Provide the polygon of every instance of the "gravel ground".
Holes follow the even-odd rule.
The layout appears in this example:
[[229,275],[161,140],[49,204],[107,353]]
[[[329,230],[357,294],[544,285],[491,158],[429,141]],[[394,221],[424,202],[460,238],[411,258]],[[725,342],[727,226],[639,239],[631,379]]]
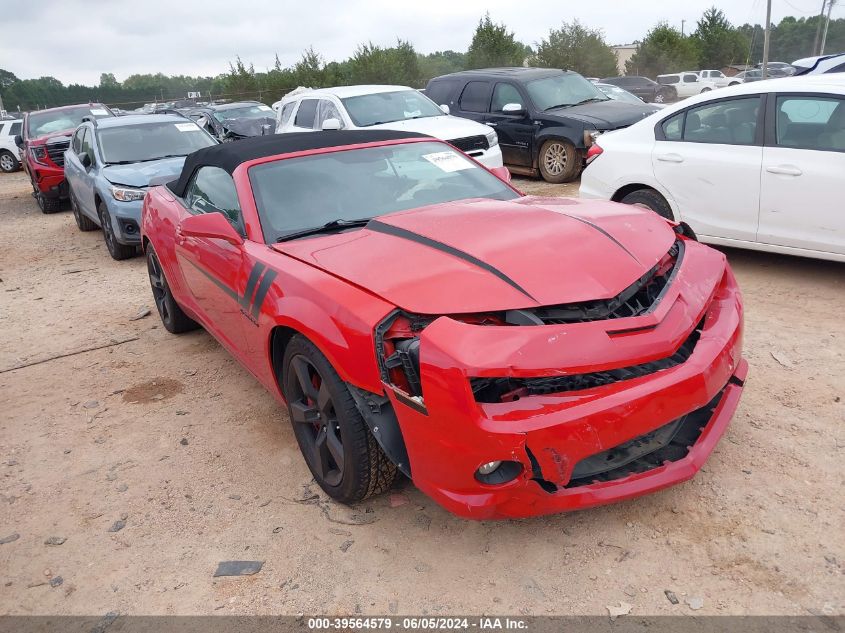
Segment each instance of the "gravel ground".
[[[284,414],[264,390],[204,331],[171,337],[155,315],[131,319],[153,305],[142,258],[117,263],[108,257],[100,232],[78,233],[70,213],[40,214],[20,173],[0,178],[0,610],[0,614],[173,614],[418,613],[606,614],[608,605],[630,604],[632,614],[842,614],[845,610],[845,540],[842,486],[845,443],[845,265],[742,251],[727,252],[746,297],[746,354],[751,366],[746,391],[734,422],[705,468],[694,480],[646,498],[597,509],[539,519],[502,522],[468,522],[449,515],[407,483],[352,510],[329,502],[311,480]],[[260,573],[240,578],[213,578],[218,562],[227,560],[264,560]],[[130,342],[10,371],[17,364],[130,338]],[[516,186],[549,195],[578,195],[576,186],[552,186],[520,179]],[[665,590],[676,593],[679,604],[669,602]]]

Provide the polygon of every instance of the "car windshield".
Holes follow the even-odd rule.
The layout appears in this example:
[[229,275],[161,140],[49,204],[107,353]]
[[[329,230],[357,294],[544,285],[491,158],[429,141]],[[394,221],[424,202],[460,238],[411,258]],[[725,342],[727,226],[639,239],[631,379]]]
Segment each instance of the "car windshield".
[[606,84],[597,84],[597,86],[604,94],[613,99],[629,103],[642,104],[642,100],[631,93],[617,86]]
[[240,107],[235,107],[213,112],[213,116],[220,122],[230,119],[237,118],[259,118],[273,116],[272,108],[263,104],[251,104]]
[[274,242],[288,235],[330,223],[341,223],[380,216],[398,211],[466,199],[481,198],[508,200],[520,197],[517,193],[488,171],[444,143],[434,142],[414,142],[395,145],[336,151],[308,156],[279,160],[254,166],[248,171],[266,242]]
[[526,88],[536,108],[541,111],[559,107],[566,107],[593,101],[606,101],[610,99],[591,82],[585,79],[581,75],[573,74],[562,74],[526,82]]
[[662,85],[668,85],[675,84],[679,83],[680,79],[679,75],[665,75],[657,77],[657,82]]
[[103,106],[79,106],[55,111],[35,112],[29,115],[27,125],[28,137],[36,137],[55,132],[71,130],[79,125],[85,116],[93,116],[98,119],[112,116],[111,112]]
[[199,149],[217,144],[210,136],[191,121],[186,120],[182,122],[164,122],[148,123],[101,129],[96,132],[102,157],[105,163],[129,163],[153,160],[164,157],[185,156]]
[[426,117],[443,116],[443,111],[432,101],[416,90],[397,91],[368,94],[341,99],[353,123],[358,127],[366,127],[379,124]]

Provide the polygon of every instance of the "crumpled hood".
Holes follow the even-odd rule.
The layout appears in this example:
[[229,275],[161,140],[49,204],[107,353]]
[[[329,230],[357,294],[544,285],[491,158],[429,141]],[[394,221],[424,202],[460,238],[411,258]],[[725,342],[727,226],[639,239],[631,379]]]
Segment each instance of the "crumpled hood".
[[367,127],[366,130],[383,129],[417,133],[423,134],[444,140],[454,140],[474,136],[485,135],[490,132],[492,128],[471,120],[445,114],[441,116],[426,117],[386,123]]
[[50,143],[56,143],[69,142],[75,129],[76,128],[70,128],[70,129],[51,132],[38,137],[33,137],[28,139],[27,142],[30,145],[40,145]]
[[527,197],[511,201],[479,199],[433,206],[382,216],[363,229],[275,244],[274,248],[367,290],[408,311],[421,314],[448,314],[496,311],[612,298],[642,276],[666,254],[677,236],[667,222],[653,213],[636,207],[603,201],[580,201],[572,199]]
[[255,118],[245,117],[226,119],[220,123],[226,130],[233,134],[244,137],[262,136],[265,133],[264,128],[265,125],[269,126],[267,134],[274,134],[276,122],[273,116]]
[[579,121],[600,130],[611,130],[626,127],[654,113],[655,109],[648,104],[635,104],[612,100],[589,103],[577,106],[558,108],[544,112],[544,115],[572,119]]
[[185,157],[175,157],[156,161],[141,162],[125,165],[113,165],[105,166],[102,170],[102,175],[113,184],[141,188],[149,186],[152,179],[162,177],[177,178],[181,172]]

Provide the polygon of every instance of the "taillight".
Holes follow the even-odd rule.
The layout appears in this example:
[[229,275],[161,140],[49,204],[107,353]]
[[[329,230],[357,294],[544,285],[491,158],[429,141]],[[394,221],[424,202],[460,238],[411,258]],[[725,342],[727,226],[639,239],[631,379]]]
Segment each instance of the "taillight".
[[586,157],[586,162],[588,165],[598,156],[603,153],[602,147],[595,141],[590,147],[587,152]]

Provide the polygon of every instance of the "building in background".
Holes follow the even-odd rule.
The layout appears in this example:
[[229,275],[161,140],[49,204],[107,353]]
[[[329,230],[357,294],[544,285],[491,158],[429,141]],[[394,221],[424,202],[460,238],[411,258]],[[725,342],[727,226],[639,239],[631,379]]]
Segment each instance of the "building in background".
[[638,49],[638,44],[632,44],[612,46],[610,47],[616,57],[617,63],[617,71],[620,76],[626,74],[626,62],[631,59]]

